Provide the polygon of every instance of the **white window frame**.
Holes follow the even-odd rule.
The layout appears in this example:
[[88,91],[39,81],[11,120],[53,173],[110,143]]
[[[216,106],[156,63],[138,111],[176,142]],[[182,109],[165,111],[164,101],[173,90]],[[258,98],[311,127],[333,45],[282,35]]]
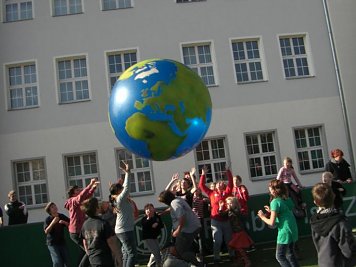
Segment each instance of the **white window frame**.
[[66,10],[66,12],[62,14],[63,13],[57,14],[56,12],[56,8],[55,1],[58,1],[56,0],[51,0],[52,14],[53,17],[65,16],[69,15],[73,15],[85,13],[84,12],[83,0],[79,0],[80,6],[80,10],[74,11],[72,13],[71,9],[71,5],[72,1],[76,1],[74,0],[62,0],[65,1],[65,5],[64,7]]
[[[119,168],[123,166],[122,161],[128,163],[130,167],[129,181],[129,185],[130,195],[134,196],[138,196],[150,194],[154,194],[154,180],[152,168],[152,162],[139,156],[132,153],[124,148],[119,148],[115,150],[117,170],[120,178],[124,178],[125,174]],[[148,183],[150,188],[149,190],[140,190],[140,183]],[[146,180],[147,176],[149,179]],[[147,187],[146,185],[143,187]]]
[[[132,8],[134,7],[133,2],[133,0],[101,0],[101,10],[104,11],[112,10],[123,9]],[[105,1],[110,1],[111,3],[110,2],[111,7],[109,8],[105,8]]]
[[[234,38],[230,38],[231,52],[234,72],[235,82],[238,84],[252,83],[259,82],[267,81],[268,77],[266,65],[262,39],[259,35],[255,37]],[[248,58],[247,47],[247,42],[257,42],[259,57],[253,58]],[[237,76],[237,72],[236,65],[239,64],[246,64],[247,70],[248,79],[245,81],[239,81]],[[252,74],[251,65],[249,65],[253,63],[258,63],[261,65],[262,79],[253,79]],[[245,58],[243,59],[235,59],[233,45],[237,43],[243,43],[243,51]]]
[[[278,35],[278,44],[281,61],[282,70],[284,75],[285,79],[293,79],[313,77],[314,75],[314,71],[310,45],[309,36],[307,33],[295,33],[293,34],[282,34]],[[293,38],[302,38],[303,40],[305,53],[303,54],[296,54],[295,51],[293,43]],[[282,50],[281,43],[281,39],[285,39],[288,38],[290,42],[291,51],[291,55],[285,56],[283,55]],[[298,71],[297,61],[304,59],[304,58],[307,60],[308,74],[299,74]],[[294,66],[293,69],[296,75],[292,76],[287,76],[285,67],[284,60],[288,60],[287,59],[292,61]]]
[[[100,181],[99,166],[98,157],[96,151],[92,151],[88,152],[76,153],[71,154],[67,154],[63,155],[63,159],[65,174],[66,183],[67,189],[71,186],[76,185],[81,188],[85,187],[89,184],[91,179],[96,178]],[[101,197],[101,189],[100,184],[96,190],[94,195],[99,198]],[[68,159],[72,158],[80,162],[75,162],[75,164],[69,165]],[[74,168],[74,172],[79,172],[78,174],[70,172],[69,167]],[[90,168],[90,172],[86,172],[85,166],[88,166]],[[95,162],[91,162],[94,156]],[[87,158],[90,164],[85,164],[88,163]],[[91,169],[94,168],[94,171]]]
[[[89,63],[87,55],[77,55],[73,56],[60,57],[56,58],[54,61],[56,73],[57,98],[58,104],[68,104],[72,103],[90,101],[91,99],[91,95],[89,75]],[[73,86],[71,92],[73,96],[73,99],[69,100],[62,100],[61,84],[65,84]],[[80,60],[84,60],[85,60],[85,75],[75,77],[75,61]],[[68,70],[70,71],[70,78],[64,77],[66,78],[61,79],[60,70],[59,66],[60,62],[67,62],[70,61],[70,66]],[[82,90],[84,89],[78,91],[76,86],[77,82],[83,83],[87,83],[87,90]],[[83,94],[87,92],[87,97],[83,98],[79,98]],[[80,68],[79,70],[80,74],[84,69],[84,68]],[[69,94],[67,90],[67,96]]]
[[[108,81],[109,94],[110,94],[113,86],[112,79],[116,79],[117,80],[123,72],[133,65],[139,62],[138,57],[138,51],[135,47],[131,49],[120,50],[108,51],[106,53],[106,65],[107,69]],[[108,58],[112,56],[119,56],[121,60],[120,64],[117,65],[121,65],[121,71],[119,71],[111,72],[110,63],[110,59]],[[136,61],[125,62],[125,56],[130,55],[134,53],[136,57]]]
[[230,160],[228,144],[226,136],[218,136],[204,139],[194,150],[195,154],[195,161],[197,168],[198,176],[204,165],[208,167],[208,171],[206,175],[206,183],[215,182],[222,180],[226,180],[227,178],[225,174],[226,168],[226,164],[230,164]]
[[[26,159],[16,160],[12,161],[13,173],[16,186],[16,190],[17,194],[19,200],[24,202],[28,207],[33,207],[33,208],[45,206],[49,200],[49,197],[47,181],[48,180],[47,175],[45,157],[41,157],[39,158]],[[20,165],[28,167],[19,172]],[[36,192],[35,188],[40,186],[40,193]],[[37,203],[36,197],[37,196],[41,199]],[[21,175],[24,180],[19,181]]]
[[[32,20],[34,16],[34,9],[33,5],[34,5],[33,1],[29,0],[30,1],[22,0],[3,0],[2,3],[3,17],[3,21],[8,23],[13,22],[27,20]],[[11,19],[8,18],[7,9],[7,7],[12,5],[16,5],[16,10],[17,18]],[[27,4],[31,4],[30,12],[25,12],[24,14],[24,11],[28,11],[28,9],[21,9],[24,7],[21,5],[29,5]]]
[[[299,171],[301,174],[317,172],[324,171],[327,160],[327,154],[325,131],[323,125],[313,125],[309,126],[302,126],[293,128],[294,143],[295,143],[296,155]],[[304,132],[304,138],[300,138],[300,132]],[[320,133],[315,136],[316,130]],[[302,145],[302,140],[305,142]]]
[[[252,181],[257,181],[274,178],[278,173],[279,161],[280,161],[278,141],[277,132],[276,130],[265,130],[263,131],[254,132],[248,133],[244,133],[244,137],[245,147],[247,159],[247,164],[250,176]],[[273,151],[269,146],[266,151],[267,145],[272,143],[270,142],[266,142],[266,135],[271,135],[272,139]],[[253,138],[258,140],[254,141],[249,143],[248,138]],[[251,166],[254,162],[254,167]]]
[[[199,75],[202,79],[204,83],[207,87],[211,87],[218,86],[218,80],[217,69],[216,65],[214,44],[213,41],[201,41],[197,42],[189,42],[180,44],[181,48],[181,58],[183,63],[189,67]],[[208,47],[210,51],[210,62],[202,62],[199,59],[199,50],[204,47]],[[194,54],[189,54],[191,57],[187,57],[187,54],[183,53],[186,48],[193,49]],[[204,75],[204,72],[209,68],[213,71],[212,75]],[[214,82],[208,82],[207,79],[208,76],[212,76]],[[194,58],[196,62],[191,62],[191,60],[187,61],[187,58]],[[209,61],[209,57],[208,59],[205,55],[204,58]]]
[[[5,64],[6,78],[6,84],[7,106],[8,111],[19,110],[39,107],[40,103],[39,98],[38,73],[37,63],[36,59],[24,62],[17,62]],[[21,79],[21,82],[13,84],[11,81],[10,70],[14,68],[20,68],[20,75],[16,75],[14,79]],[[16,91],[22,93],[17,97],[18,101],[23,103],[19,106],[13,104],[12,92]],[[25,71],[28,67],[32,68],[33,67],[35,68],[34,72],[28,73],[26,75]]]
[[177,4],[182,3],[186,3],[201,2],[205,2],[208,0],[176,0],[176,3],[179,3]]

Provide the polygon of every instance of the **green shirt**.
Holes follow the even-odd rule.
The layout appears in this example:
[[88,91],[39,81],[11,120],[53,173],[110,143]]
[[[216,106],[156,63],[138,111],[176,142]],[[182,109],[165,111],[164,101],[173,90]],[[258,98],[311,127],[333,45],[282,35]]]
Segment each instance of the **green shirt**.
[[292,212],[292,209],[294,205],[291,199],[289,198],[285,200],[280,198],[276,198],[271,201],[270,206],[270,211],[275,211],[277,215],[276,222],[275,221],[277,228],[278,226],[277,244],[289,244],[298,240],[298,229],[297,225],[296,220]]

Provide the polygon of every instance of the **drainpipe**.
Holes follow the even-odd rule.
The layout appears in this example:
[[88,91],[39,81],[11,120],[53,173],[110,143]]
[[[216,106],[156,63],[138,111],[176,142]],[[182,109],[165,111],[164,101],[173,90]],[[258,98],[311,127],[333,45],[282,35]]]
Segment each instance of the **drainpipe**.
[[353,179],[355,180],[355,163],[353,153],[353,148],[351,138],[351,133],[349,125],[349,121],[347,111],[344,93],[339,66],[335,45],[334,38],[332,30],[327,0],[323,0],[323,5],[326,21],[329,39],[331,46],[332,53],[334,66],[336,74],[337,84],[340,97],[341,104],[344,124],[346,133],[346,139],[349,150],[349,159],[351,167],[351,171]]

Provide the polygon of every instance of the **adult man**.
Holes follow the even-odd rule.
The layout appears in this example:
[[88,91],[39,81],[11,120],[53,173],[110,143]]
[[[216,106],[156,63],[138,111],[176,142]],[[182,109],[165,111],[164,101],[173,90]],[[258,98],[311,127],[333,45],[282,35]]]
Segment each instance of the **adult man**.
[[6,213],[9,217],[8,225],[24,224],[27,223],[28,215],[27,209],[25,203],[22,202],[17,200],[16,191],[12,190],[8,193],[8,197],[10,201],[10,202],[5,205],[4,208]]

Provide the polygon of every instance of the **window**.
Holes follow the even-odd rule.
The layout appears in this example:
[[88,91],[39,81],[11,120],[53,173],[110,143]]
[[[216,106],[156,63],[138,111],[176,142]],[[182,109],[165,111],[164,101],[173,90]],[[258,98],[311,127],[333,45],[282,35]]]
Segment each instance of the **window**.
[[108,67],[109,71],[110,89],[111,89],[120,75],[127,69],[133,65],[137,63],[137,52],[135,51],[126,51],[122,52],[116,52],[110,53],[107,55]]
[[221,137],[223,138],[219,138],[204,140],[196,147],[195,151],[196,157],[199,173],[205,164],[208,168],[208,172],[206,175],[206,182],[208,183],[217,181],[223,179],[227,179],[226,174],[225,176],[226,164],[230,161],[227,152],[227,146],[225,138]]
[[17,161],[13,163],[13,165],[19,200],[24,202],[26,205],[31,206],[44,204],[48,202],[47,181],[47,177],[44,159],[40,158],[41,159],[25,160]]
[[279,39],[285,77],[287,78],[302,77],[306,77],[310,76],[310,69],[308,60],[307,49],[305,42],[306,40],[305,36],[297,36],[293,37],[280,37]]
[[37,78],[36,67],[35,63],[23,63],[25,64],[7,66],[8,80],[8,102],[9,110],[22,109],[27,108],[38,107],[38,91]]
[[[93,178],[99,178],[97,156],[95,152],[90,152],[92,153],[87,153],[71,155],[67,155],[64,157],[65,161],[65,165],[67,182],[68,187],[76,185],[81,188],[83,188],[87,186]],[[95,197],[100,197],[100,191],[98,187],[95,192]]]
[[269,178],[273,176],[277,175],[277,160],[276,141],[275,132],[263,132],[259,133],[247,134],[245,136],[245,141],[248,160],[248,164],[251,178]]
[[134,154],[125,149],[119,149],[116,151],[117,157],[117,166],[119,170],[120,175],[123,179],[124,175],[118,166],[122,166],[121,162],[123,161],[129,164],[130,168],[130,178],[129,176],[130,181],[129,183],[130,193],[136,194],[137,193],[153,193],[152,170],[150,161]]
[[102,9],[105,10],[111,10],[118,9],[131,8],[132,6],[131,0],[102,0]]
[[61,59],[57,60],[58,75],[59,89],[59,103],[69,103],[73,102],[89,100],[89,92],[87,72],[87,62],[86,58],[76,58],[72,59]]
[[9,1],[3,1],[5,6],[4,11],[5,9],[5,22],[10,22],[24,20],[29,20],[33,18],[32,3],[32,1],[7,0]]
[[262,60],[260,51],[259,46],[259,40],[257,39],[255,40],[248,40],[244,41],[236,40],[232,41],[232,50],[235,69],[236,79],[238,83],[261,81],[264,80]]
[[70,15],[75,14],[82,13],[82,0],[53,0],[53,16],[59,16]]
[[200,75],[204,82],[206,86],[211,86],[216,85],[216,81],[214,73],[214,65],[212,59],[211,48],[211,44],[203,44],[199,45],[185,45],[182,47],[183,59],[184,64],[190,67],[194,71]]
[[176,0],[176,3],[181,3],[196,2],[202,2],[207,0]]
[[305,172],[315,170],[324,170],[324,164],[325,166],[324,157],[324,143],[322,132],[322,126],[312,127],[298,128],[294,129],[294,136],[296,145],[298,162],[300,172]]

